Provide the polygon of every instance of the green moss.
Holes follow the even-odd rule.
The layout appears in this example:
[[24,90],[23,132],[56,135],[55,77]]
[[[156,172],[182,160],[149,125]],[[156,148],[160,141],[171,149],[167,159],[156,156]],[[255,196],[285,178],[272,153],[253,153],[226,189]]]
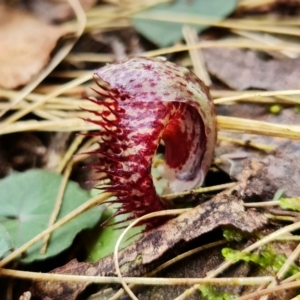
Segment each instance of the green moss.
[[202,285],[199,289],[201,294],[201,299],[206,300],[231,300],[236,299],[236,296],[228,293],[221,293],[217,291],[215,287],[206,285]]
[[[222,249],[222,255],[226,258],[224,259],[229,260],[251,262],[260,266],[265,269],[270,267],[276,273],[279,271],[287,259],[285,255],[281,254],[277,254],[270,246],[264,246],[260,252],[261,253],[253,253],[243,252],[229,248]],[[286,278],[300,271],[300,268],[296,264],[292,263],[286,273]]]
[[237,229],[231,229],[225,228],[227,229],[223,229],[223,237],[228,241],[233,241],[240,242],[247,237],[246,236],[242,231],[241,231]]
[[282,198],[278,201],[280,201],[280,207],[284,209],[289,209],[295,211],[300,211],[300,197],[296,197],[292,198]]

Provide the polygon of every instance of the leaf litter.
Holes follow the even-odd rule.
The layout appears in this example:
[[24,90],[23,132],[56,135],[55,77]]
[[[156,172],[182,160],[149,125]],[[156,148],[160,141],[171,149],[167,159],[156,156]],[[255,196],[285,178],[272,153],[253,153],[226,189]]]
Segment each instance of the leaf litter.
[[279,60],[262,58],[254,51],[248,50],[246,51],[235,49],[218,48],[220,49],[204,49],[203,52],[208,71],[214,76],[232,89],[239,90],[253,89],[272,90],[287,90],[300,89],[299,79],[300,73],[300,58]]
[[[297,185],[298,177],[297,164],[298,158],[296,154],[298,148],[297,142],[281,143],[276,138],[272,140],[272,147],[278,147],[277,151],[266,156],[265,152],[257,151],[252,151],[251,156],[245,155],[240,155],[240,160],[239,168],[235,168],[235,172],[231,174],[230,169],[222,167],[223,171],[239,181],[235,187],[238,191],[231,193],[235,188],[232,188],[217,195],[206,203],[195,208],[184,214],[185,217],[180,216],[170,221],[163,226],[169,226],[173,236],[168,236],[166,232],[162,233],[160,228],[148,235],[147,234],[140,240],[134,243],[127,248],[121,251],[119,256],[123,275],[142,275],[147,273],[149,269],[153,269],[165,261],[167,257],[175,256],[186,248],[191,247],[200,239],[204,239],[204,243],[207,243],[206,239],[217,234],[220,226],[235,226],[245,232],[252,231],[252,241],[258,239],[257,234],[267,235],[283,224],[278,217],[284,217],[281,215],[273,215],[274,211],[262,208],[249,208],[245,209],[242,204],[242,201],[259,201],[272,199],[277,190],[283,188],[285,197],[299,197],[299,189]],[[224,83],[221,83],[214,80],[212,87],[212,93],[217,94],[220,100],[228,95],[228,91],[220,90],[225,85],[234,87],[238,90],[251,88],[264,89],[268,89],[272,91],[290,88],[296,89],[294,78],[291,78],[290,73],[297,72],[295,67],[297,60],[287,59],[282,59],[282,50],[286,47],[286,51],[292,51],[290,45],[283,42],[280,48],[273,45],[266,47],[263,45],[248,42],[247,47],[251,50],[235,52],[230,49],[231,53],[224,57],[221,54],[214,57],[216,61],[220,58],[219,65],[219,69],[211,69],[208,62],[208,71]],[[230,30],[231,26],[235,30],[240,26],[245,26],[244,30],[252,30],[288,33],[291,35],[295,34],[293,20],[286,21],[280,18],[275,20],[270,19],[267,13],[278,13],[278,3],[264,4],[255,4],[254,1],[248,1],[241,0],[238,5],[237,14],[240,18],[235,19],[233,24],[230,19],[223,22],[224,26]],[[99,5],[87,13],[88,19],[86,31],[101,36],[103,30],[111,30],[110,37],[111,41],[117,35],[113,29],[117,27],[118,29],[129,26],[129,18],[135,14],[140,8],[137,4],[130,1],[123,3],[116,1],[115,4]],[[86,89],[82,86],[76,87],[74,86],[64,90],[70,98],[63,115],[58,107],[55,106],[50,109],[46,105],[53,105],[54,102],[62,100],[57,98],[58,94],[56,94],[45,101],[45,105],[42,102],[40,108],[42,112],[35,110],[40,119],[34,127],[27,127],[27,129],[35,130],[43,130],[62,131],[66,130],[66,122],[71,116],[82,117],[71,104],[73,100],[77,100],[81,97],[71,98]],[[84,262],[78,262],[74,260],[65,266],[61,266],[56,271],[64,273],[89,274],[97,273],[110,275],[115,273],[114,266],[111,255],[95,263],[91,264]],[[193,262],[197,259],[193,258],[188,264],[190,270],[200,269],[204,271],[200,274],[195,271],[193,275],[189,273],[188,277],[198,276],[205,277],[207,272],[217,268],[222,261],[220,254],[222,247],[205,253],[205,257],[199,263],[198,268],[193,269]],[[90,64],[80,59],[88,56],[82,56],[79,49],[75,49],[78,54],[79,60],[70,61],[66,60],[65,63],[69,64],[68,68],[79,71],[83,69],[85,72],[97,67],[98,65]],[[268,98],[274,103],[280,102],[283,107],[281,112],[279,112],[279,117],[285,115],[286,111],[294,108],[286,108],[286,106],[295,106],[295,101],[289,96],[281,98],[272,96]],[[251,28],[251,20],[247,20],[248,16],[243,19],[249,10],[255,13],[264,6],[263,10],[266,18],[262,23],[255,15],[252,21],[257,24]],[[22,134],[28,121],[23,118],[18,122],[12,123],[12,127],[7,126],[6,133],[20,131]],[[176,290],[172,287],[166,295],[161,288],[160,295],[166,299],[171,299],[177,297],[184,300],[184,296],[178,296],[186,289]],[[235,146],[230,149],[226,148],[221,151],[219,146],[216,152],[217,159],[220,153],[244,151],[248,152],[247,142],[242,146]],[[116,47],[113,54],[107,53],[107,49],[99,47],[101,61],[112,61],[112,55],[118,56]],[[43,93],[51,92],[53,88],[46,80],[36,91],[37,95],[44,97]],[[184,65],[191,66],[191,62],[185,54],[181,57],[170,54],[169,58]],[[244,112],[243,118],[257,120],[258,116],[254,113],[252,115],[252,108],[248,107]],[[168,53],[177,52],[181,46],[179,45],[170,49],[162,49],[152,53]],[[246,69],[266,75],[267,80],[262,77],[257,76],[258,80],[252,77],[247,73]],[[74,283],[72,292],[77,295],[85,288],[86,284],[79,284],[75,287]],[[235,65],[227,67],[224,78],[219,75],[223,71],[221,66],[232,60]],[[245,71],[246,76],[235,76],[229,83],[228,78],[231,79],[232,74],[229,72],[232,67],[237,73]],[[215,44],[222,42],[222,36],[227,33],[214,29],[209,32],[217,33],[218,39]],[[149,289],[147,295],[147,291],[138,295],[140,299],[149,299],[154,291]],[[151,50],[151,47],[141,40],[136,48],[141,49]],[[0,249],[10,250],[11,240],[4,238],[3,247]],[[238,136],[239,139],[252,142],[254,137],[243,134]],[[204,56],[214,55],[216,49],[211,48],[208,50],[204,50]],[[222,109],[224,110],[237,106],[240,110],[240,106],[229,103],[222,105]],[[213,291],[208,289],[206,292],[207,297],[223,292],[221,290]],[[237,39],[237,42],[231,43],[232,47],[238,46],[244,48],[245,43]],[[223,196],[231,201],[225,203],[226,210],[220,210]],[[258,45],[261,45],[259,56],[250,49]],[[202,48],[204,44],[201,39],[198,44],[194,41],[192,47],[197,47]],[[49,281],[48,286],[54,288],[59,286],[59,283],[53,281]],[[268,77],[270,72],[278,70],[274,76],[275,86],[272,80]],[[71,126],[73,131],[90,129],[91,128]],[[249,277],[249,266],[239,273]],[[61,72],[59,69],[58,74],[64,72],[70,76],[65,78],[73,78],[77,76],[68,71]],[[168,244],[164,244],[158,239],[165,234]],[[283,7],[290,8],[290,3],[283,1],[279,4]],[[45,126],[43,122],[45,117],[54,120]],[[216,265],[207,266],[206,261],[210,260],[216,261]],[[269,58],[265,53],[270,54],[270,50],[279,54]],[[125,16],[120,23],[116,22],[116,15],[121,16]],[[193,211],[196,215],[192,219],[197,226],[192,226],[189,216],[193,216]],[[181,32],[177,31],[177,38],[173,42],[179,42],[181,36]],[[212,172],[215,178],[219,173],[218,169],[213,168]],[[238,210],[238,219],[233,219],[230,212],[236,217],[234,208]],[[178,271],[177,276],[184,277],[188,273]],[[240,295],[246,291],[240,288],[234,292]],[[201,202],[198,194],[192,194],[191,199],[197,199]],[[267,220],[263,213],[267,213],[268,217],[273,220],[266,225]],[[126,47],[118,46],[122,51],[122,56],[126,55],[125,51]],[[64,292],[71,286],[67,281],[65,287],[61,290]],[[99,58],[91,46],[91,52],[97,60]],[[191,289],[186,291],[197,298],[195,294],[193,294],[196,290]],[[7,104],[8,96],[3,96],[3,104]],[[249,60],[254,64],[250,65],[245,64],[245,60]],[[87,105],[83,100],[77,107]],[[266,139],[259,142],[268,144],[270,141]],[[288,124],[289,119],[283,119],[283,124]],[[240,59],[240,65],[235,60],[235,56]],[[266,96],[262,96],[259,100],[267,100]],[[20,102],[18,105],[24,106],[27,102]],[[285,245],[292,247],[292,244],[286,241]],[[156,241],[161,246],[156,249],[155,246]],[[60,164],[58,155],[55,164]],[[169,276],[173,273],[169,271],[164,275]],[[293,214],[288,210],[287,212],[296,220]],[[42,285],[47,285],[46,281],[38,283]],[[284,12],[289,19],[288,9]],[[71,23],[70,21],[65,28],[70,28]],[[256,231],[260,224],[262,228],[260,231]],[[289,299],[293,296],[290,295],[282,299]],[[171,28],[164,36],[165,37],[173,29]],[[229,141],[220,143],[224,146],[224,143],[231,144]],[[267,60],[261,59],[263,53]],[[223,135],[222,127],[222,123],[220,123],[220,129]],[[221,49],[225,54],[228,49]],[[201,219],[202,214],[208,218]],[[231,124],[233,131],[236,125]],[[0,90],[1,96],[6,94]],[[250,98],[247,100],[250,102],[255,100]],[[175,224],[176,220],[180,220],[179,224]],[[243,243],[239,247],[247,247]],[[283,77],[289,79],[280,81]],[[155,251],[149,251],[153,246]],[[187,262],[181,263],[186,267]],[[278,123],[278,120],[274,119],[274,123]],[[46,299],[50,295],[44,294]],[[34,94],[30,94],[29,97],[34,97]],[[60,296],[56,299],[65,299]],[[33,289],[38,295],[39,291]],[[268,114],[267,110],[262,114]],[[208,199],[212,196],[208,195],[206,196]],[[297,238],[293,234],[291,238]],[[158,22],[152,21],[153,25]],[[63,35],[57,34],[58,38]],[[15,107],[17,111],[21,108]],[[56,44],[57,39],[52,43]],[[263,25],[264,21],[268,25]],[[292,124],[297,124],[297,122],[292,122]],[[243,129],[246,133],[248,129]],[[234,160],[234,163],[236,167],[236,160]],[[292,204],[290,208],[296,206]],[[200,255],[196,257],[200,260]],[[175,266],[175,270],[180,267]],[[51,52],[50,48],[47,55]],[[249,52],[252,56],[248,57]],[[63,63],[60,67],[64,68]],[[32,165],[33,164],[29,164],[29,169]],[[187,196],[185,199],[190,201]],[[98,13],[102,16],[100,19]],[[294,138],[298,136],[295,133]],[[85,177],[80,180],[86,180]],[[21,291],[18,296],[22,295]],[[203,19],[199,20],[203,23]],[[287,24],[291,21],[291,25]],[[239,157],[238,153],[235,157]],[[141,257],[138,253],[142,253]],[[126,260],[129,264],[125,264]],[[18,276],[16,272],[14,276]],[[159,297],[159,293],[155,296]],[[212,42],[211,47],[214,47]],[[250,225],[247,225],[248,220]],[[185,226],[186,224],[192,227]],[[137,258],[133,259],[135,255]],[[97,265],[98,269],[94,267]]]
[[0,87],[8,89],[12,89],[24,85],[37,75],[48,62],[50,58],[50,54],[55,47],[59,39],[68,33],[65,29],[59,26],[52,25],[45,22],[30,13],[15,9],[13,9],[0,5],[0,27],[1,25],[0,38],[1,42],[0,47]]

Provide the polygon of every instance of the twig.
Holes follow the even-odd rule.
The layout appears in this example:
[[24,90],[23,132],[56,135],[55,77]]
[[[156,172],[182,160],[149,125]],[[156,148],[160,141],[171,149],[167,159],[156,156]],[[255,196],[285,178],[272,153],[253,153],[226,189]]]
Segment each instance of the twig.
[[[264,276],[262,277],[248,277],[226,278],[154,278],[132,277],[123,277],[123,279],[126,283],[130,283],[142,285],[188,285],[197,283],[202,284],[232,285],[238,285],[236,284],[247,285],[258,285],[262,283],[267,283],[271,281],[274,277],[270,276]],[[117,277],[93,276],[76,275],[72,275],[49,273],[32,272],[26,271],[22,271],[7,269],[1,269],[0,274],[4,276],[11,277],[21,278],[26,279],[31,279],[53,281],[87,282],[96,283],[108,284],[109,283],[120,284],[120,279]]]

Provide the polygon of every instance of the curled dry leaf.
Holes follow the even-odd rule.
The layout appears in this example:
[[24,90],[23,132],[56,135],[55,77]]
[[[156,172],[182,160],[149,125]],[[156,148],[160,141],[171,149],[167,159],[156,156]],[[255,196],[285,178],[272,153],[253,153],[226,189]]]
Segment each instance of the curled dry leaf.
[[245,90],[251,88],[269,90],[277,90],[300,89],[300,83],[298,79],[300,76],[300,59],[294,59],[274,60],[276,59],[265,60],[261,58],[253,51],[247,51],[234,49],[218,48],[203,49],[203,53],[209,73],[216,77],[231,88],[239,90]]
[[0,25],[1,29],[0,34],[0,86],[4,88],[11,89],[24,85],[28,82],[46,65],[50,58],[50,53],[54,48],[59,38],[67,33],[66,30],[58,26],[50,25],[30,14],[16,10],[10,9],[2,5],[0,7]]

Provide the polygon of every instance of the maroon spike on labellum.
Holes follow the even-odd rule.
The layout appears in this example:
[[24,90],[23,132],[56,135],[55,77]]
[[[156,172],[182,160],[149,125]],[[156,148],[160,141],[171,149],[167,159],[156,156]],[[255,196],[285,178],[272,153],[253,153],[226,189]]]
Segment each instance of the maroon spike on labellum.
[[105,180],[102,187],[109,192],[113,192],[116,197],[115,201],[122,204],[117,214],[129,214],[128,219],[133,219],[148,213],[168,208],[167,204],[160,199],[155,190],[151,174],[152,160],[162,139],[165,145],[165,159],[164,174],[169,183],[170,188],[174,193],[188,190],[201,185],[212,161],[216,140],[216,120],[214,106],[208,90],[202,81],[193,73],[187,69],[160,59],[137,57],[116,64],[112,64],[99,69],[95,73],[96,81],[100,90],[95,90],[105,100],[97,99],[90,99],[99,105],[99,111],[92,111],[100,119],[88,121],[98,124],[102,128],[98,134],[101,139],[99,143],[99,149],[94,152],[99,158],[99,162],[92,167],[100,174],[99,180]]

